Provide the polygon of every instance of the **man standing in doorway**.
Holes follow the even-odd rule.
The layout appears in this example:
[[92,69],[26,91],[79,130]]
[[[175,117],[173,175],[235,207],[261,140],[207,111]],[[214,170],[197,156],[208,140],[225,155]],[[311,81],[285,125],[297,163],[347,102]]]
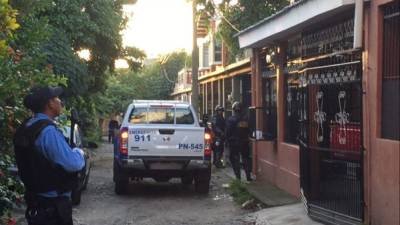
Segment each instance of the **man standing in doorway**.
[[247,181],[251,181],[251,162],[250,158],[249,137],[249,130],[248,119],[245,112],[241,102],[236,101],[232,104],[233,115],[228,118],[226,129],[226,136],[230,152],[230,160],[236,177],[239,181],[241,178],[241,168],[240,157],[242,160],[243,165],[246,175]]
[[109,129],[108,136],[108,142],[110,143],[114,143],[115,130],[119,128],[118,120],[117,122],[115,119],[111,119],[109,122],[108,129]]
[[14,137],[14,148],[19,174],[25,186],[25,198],[27,205],[25,216],[29,225],[73,225],[72,215],[71,191],[77,184],[77,173],[84,167],[85,163],[82,150],[78,148],[71,149],[62,133],[57,127],[54,121],[61,113],[63,105],[58,96],[62,93],[62,87],[38,87],[32,89],[30,93],[25,97],[23,102],[26,107],[34,112],[34,116],[24,121],[22,125],[18,128]]

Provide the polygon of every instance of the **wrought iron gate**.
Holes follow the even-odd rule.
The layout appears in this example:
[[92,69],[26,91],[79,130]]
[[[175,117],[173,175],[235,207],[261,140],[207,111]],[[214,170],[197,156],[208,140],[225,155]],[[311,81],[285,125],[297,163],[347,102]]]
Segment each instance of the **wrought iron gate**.
[[[288,127],[297,131],[300,148],[300,179],[302,195],[310,216],[330,224],[358,224],[362,222],[363,214],[363,178],[362,115],[362,88],[361,84],[362,72],[361,51],[352,50],[353,20],[350,19],[323,29],[304,34],[298,39],[289,44],[290,54],[302,58],[288,63],[286,70],[287,112],[289,121],[298,121],[297,127]],[[290,140],[290,132],[287,139]],[[292,126],[293,122],[287,125]]]
[[355,54],[335,56],[333,58],[316,61],[314,66],[307,67],[300,76],[300,86],[299,91],[300,99],[300,135],[299,139],[301,159],[301,188],[308,205],[310,215],[319,219],[328,220],[329,222],[343,224],[339,221],[348,221],[361,222],[363,217],[362,134],[362,119],[361,54]]

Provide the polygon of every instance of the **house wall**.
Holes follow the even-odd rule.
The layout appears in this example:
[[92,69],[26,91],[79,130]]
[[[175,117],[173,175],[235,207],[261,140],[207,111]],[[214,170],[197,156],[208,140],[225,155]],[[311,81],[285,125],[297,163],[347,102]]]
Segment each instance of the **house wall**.
[[381,64],[382,56],[382,42],[383,20],[381,6],[392,1],[388,0],[376,0],[370,1],[370,5],[365,10],[365,31],[365,40],[364,65],[364,74],[363,87],[365,91],[364,99],[364,124],[366,125],[364,135],[364,144],[366,148],[365,161],[365,181],[366,219],[369,224],[376,225],[396,225],[400,224],[400,174],[400,170],[399,166],[400,158],[400,142],[381,138],[380,132],[381,126],[381,104],[381,90],[382,68]]
[[[278,187],[295,196],[300,197],[299,164],[299,147],[295,145],[289,144],[284,142],[284,119],[285,111],[284,92],[283,66],[285,55],[285,46],[281,46],[281,51],[279,56],[278,75],[278,91],[277,96],[278,100],[278,104],[277,108],[278,112],[278,135],[277,140],[273,141],[258,140],[253,142],[253,172],[257,175],[257,180],[264,181],[262,180],[268,181],[274,184]],[[253,104],[258,108],[262,107],[262,83],[259,53],[259,49],[254,49],[252,61],[253,66],[252,70],[253,78],[252,82],[253,84]],[[261,114],[261,110],[257,110],[257,120],[256,124],[257,130],[262,130],[263,123]]]
[[[400,142],[381,138],[381,114],[382,46],[383,24],[382,6],[394,0],[375,0],[365,4],[364,13],[363,70],[363,78],[362,82],[364,94],[363,99],[363,139],[365,148],[364,157],[364,192],[365,208],[364,223],[374,225],[400,225]],[[278,136],[276,141],[257,140],[253,142],[253,171],[257,176],[257,180],[266,180],[276,185],[294,196],[300,196],[299,161],[299,146],[284,143],[284,89],[284,82],[281,70],[282,64],[278,70]],[[260,67],[257,62],[259,61],[259,49],[253,49],[252,63],[253,105],[257,107],[262,107],[261,84],[261,76]],[[262,131],[262,116],[257,111],[257,129]]]

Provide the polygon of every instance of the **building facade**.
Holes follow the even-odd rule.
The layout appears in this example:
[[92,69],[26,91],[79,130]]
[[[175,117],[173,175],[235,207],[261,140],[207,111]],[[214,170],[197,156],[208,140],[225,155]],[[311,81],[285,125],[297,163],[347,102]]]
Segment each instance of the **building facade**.
[[399,100],[400,84],[399,58],[400,46],[399,1],[387,0],[364,1],[360,0],[304,0],[296,2],[277,13],[242,31],[238,35],[240,47],[252,49],[251,72],[252,113],[256,117],[255,126],[256,138],[253,142],[253,171],[259,180],[267,180],[293,195],[302,198],[311,217],[333,224],[382,224],[395,225],[400,224],[400,167]]
[[192,79],[192,76],[191,69],[185,68],[183,68],[180,72],[179,70],[177,77],[174,88],[173,93],[170,95],[172,99],[177,100],[189,102],[191,102]]

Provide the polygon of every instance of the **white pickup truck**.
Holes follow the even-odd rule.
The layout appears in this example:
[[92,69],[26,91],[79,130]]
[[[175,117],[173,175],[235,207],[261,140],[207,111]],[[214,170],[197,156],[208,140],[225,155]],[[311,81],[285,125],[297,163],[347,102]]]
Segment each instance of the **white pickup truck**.
[[123,119],[118,137],[116,139],[114,146],[114,155],[113,178],[115,185],[115,192],[118,194],[125,194],[130,179],[139,180],[146,177],[150,177],[159,182],[167,182],[173,177],[179,177],[184,185],[190,185],[194,181],[196,193],[208,193],[211,174],[211,166],[210,162],[211,158],[210,135],[205,133],[205,129],[201,127],[192,107],[189,103],[177,101],[155,100],[135,100],[128,107]]

